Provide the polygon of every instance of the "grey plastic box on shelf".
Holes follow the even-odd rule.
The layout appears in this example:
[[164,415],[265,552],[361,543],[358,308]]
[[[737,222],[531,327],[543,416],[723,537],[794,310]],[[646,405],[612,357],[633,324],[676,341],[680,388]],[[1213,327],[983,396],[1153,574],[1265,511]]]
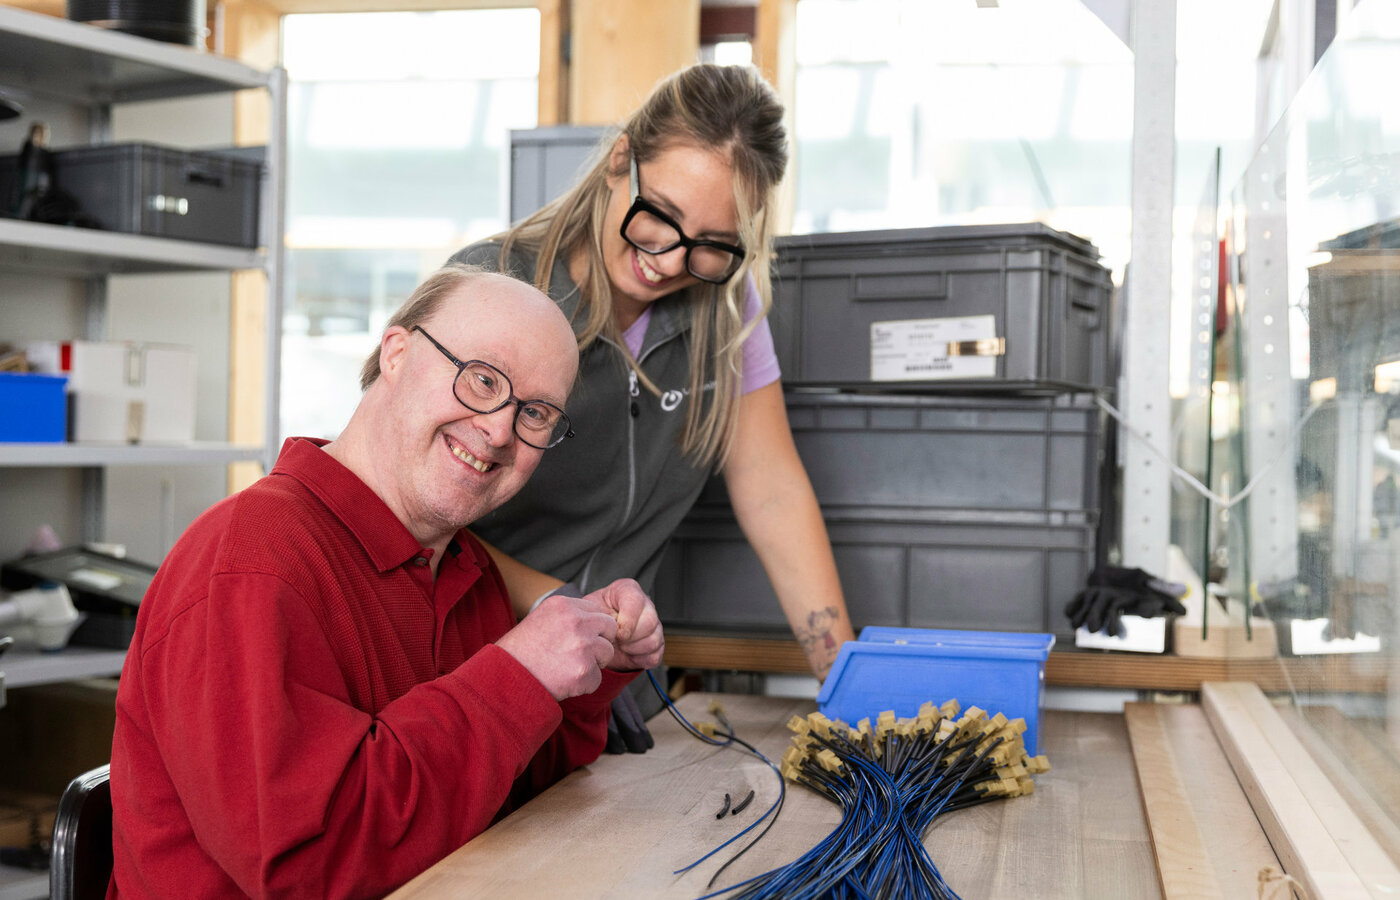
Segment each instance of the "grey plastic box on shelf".
[[789,236],[778,239],[771,324],[786,385],[881,386],[892,389],[992,387],[999,389],[1098,389],[1112,387],[1109,352],[1112,281],[1092,242],[1036,223],[962,226]]
[[950,512],[979,511],[995,514],[1000,522],[1018,516],[1026,522],[1044,522],[1047,512],[1096,517],[1100,501],[1100,458],[1103,444],[1104,416],[1091,393],[1027,396],[822,393],[794,390],[786,393],[787,410],[797,448],[823,507],[878,507],[911,516],[933,515],[944,519]]
[[510,199],[509,220],[515,222],[538,210],[572,186],[604,136],[616,130],[605,126],[551,126],[534,129],[512,130],[510,134],[511,147],[510,164]]
[[[1096,526],[1082,521],[1038,525],[1021,521],[911,519],[885,511],[835,511],[823,511],[849,613],[857,624],[1052,633],[1068,638],[1074,633],[1062,610],[1085,582],[1094,561]],[[748,630],[787,629],[787,623],[758,559],[727,507],[697,507],[676,530],[658,573],[653,598],[666,626]]]
[[56,151],[53,155],[53,184],[73,197],[82,213],[94,220],[95,227],[111,231],[252,248],[259,245],[259,202],[262,165],[237,155],[205,151],[188,151],[141,143],[122,143]]
[[[1100,484],[1105,420],[1091,392],[1010,396],[983,393],[970,396],[835,393],[792,390],[785,396],[795,442],[822,508],[850,612],[859,624],[1052,632],[1068,637],[1072,631],[1062,609],[1086,581],[1094,562],[1102,490]],[[787,625],[759,561],[738,528],[720,480],[714,478],[672,539],[658,576],[654,598],[667,625],[712,628],[780,628]]]

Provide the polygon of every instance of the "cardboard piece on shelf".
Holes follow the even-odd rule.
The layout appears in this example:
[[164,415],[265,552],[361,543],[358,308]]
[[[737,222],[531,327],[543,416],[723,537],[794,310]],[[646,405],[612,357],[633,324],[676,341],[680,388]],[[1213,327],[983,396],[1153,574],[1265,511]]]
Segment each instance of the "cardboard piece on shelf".
[[1124,614],[1120,620],[1122,634],[1113,637],[1104,632],[1091,632],[1082,626],[1075,631],[1075,643],[1076,647],[1151,653],[1163,653],[1166,648],[1166,631],[1167,619],[1163,617],[1146,618]]
[[73,341],[69,342],[34,342],[26,348],[39,370],[66,373],[72,404],[70,439],[76,442],[123,443],[185,443],[194,440],[195,422],[196,362],[193,349],[180,345],[128,342]]

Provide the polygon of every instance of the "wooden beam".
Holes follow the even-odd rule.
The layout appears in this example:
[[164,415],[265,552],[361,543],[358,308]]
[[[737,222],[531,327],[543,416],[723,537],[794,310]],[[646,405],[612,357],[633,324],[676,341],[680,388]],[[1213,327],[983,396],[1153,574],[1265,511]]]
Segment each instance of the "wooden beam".
[[661,4],[650,0],[573,0],[570,25],[571,43],[568,111],[572,124],[617,124],[635,109],[661,79],[698,60],[700,0],[670,0]]
[[[1197,692],[1205,682],[1233,679],[1253,681],[1266,691],[1330,692],[1335,691],[1381,694],[1388,692],[1386,660],[1365,656],[1348,655],[1325,657],[1235,661],[1216,659],[1188,659],[1168,655],[1069,650],[1052,651],[1046,665],[1046,683],[1054,686],[1141,690]],[[801,648],[791,637],[774,634],[729,634],[679,628],[666,630],[666,663],[678,667],[775,673],[807,674],[810,670]]]
[[[263,271],[240,271],[231,275],[229,440],[237,443],[256,444],[264,442],[264,400],[267,368],[266,341],[267,329],[280,324],[267,321],[268,285]],[[226,0],[218,6],[215,45],[219,52],[258,68],[270,68],[280,63],[280,11],[256,0]],[[240,146],[267,145],[271,112],[266,91],[251,90],[236,94],[234,113],[234,143]],[[246,462],[229,465],[227,489],[230,494],[242,489],[264,474],[259,463]]]
[[785,177],[779,188],[774,213],[774,234],[787,234],[791,232],[795,203],[796,143],[795,139],[796,19],[797,0],[759,0],[754,44],[755,62],[765,78],[776,90],[785,107],[784,123],[789,137],[790,160]]
[[540,0],[537,4],[540,16],[540,56],[538,80],[538,126],[565,125],[569,120],[569,76],[570,0]]
[[1371,898],[1400,892],[1400,869],[1391,861],[1255,684],[1242,682],[1222,682],[1203,685],[1203,704],[1221,744],[1285,871],[1304,885],[1311,900],[1337,898]]

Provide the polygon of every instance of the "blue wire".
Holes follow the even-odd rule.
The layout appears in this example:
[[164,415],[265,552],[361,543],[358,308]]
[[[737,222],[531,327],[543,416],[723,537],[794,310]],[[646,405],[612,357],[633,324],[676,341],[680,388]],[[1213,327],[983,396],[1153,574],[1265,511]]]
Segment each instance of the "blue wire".
[[[683,874],[706,860],[762,823],[779,808],[785,798],[785,781],[779,768],[763,754],[751,745],[743,744],[743,748],[763,762],[777,775],[780,787],[778,799],[759,817],[752,823],[733,836],[691,863],[679,869],[673,871],[673,874]],[[726,740],[720,741],[707,736],[687,720],[660,685],[652,672],[649,669],[646,673],[657,693],[679,723],[696,738],[716,746],[732,746],[737,739],[731,729]],[[725,893],[731,888],[718,893]]]

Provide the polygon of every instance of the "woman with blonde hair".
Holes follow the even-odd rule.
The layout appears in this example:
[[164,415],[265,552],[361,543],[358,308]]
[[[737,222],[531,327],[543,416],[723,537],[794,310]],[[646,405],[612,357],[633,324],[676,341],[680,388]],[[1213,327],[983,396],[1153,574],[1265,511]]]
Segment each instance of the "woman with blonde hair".
[[452,260],[490,267],[530,280],[559,303],[574,325],[581,353],[579,378],[568,405],[578,438],[549,453],[519,495],[473,527],[491,545],[520,614],[549,592],[583,590],[619,577],[635,577],[649,593],[665,544],[714,471],[722,472],[737,520],[757,554],[815,675],[826,676],[841,642],[854,638],[820,510],[793,442],[767,320],[774,195],[789,159],[781,102],[753,68],[700,64],[666,78],[600,149],[595,163],[569,192],[495,238],[461,250]]

